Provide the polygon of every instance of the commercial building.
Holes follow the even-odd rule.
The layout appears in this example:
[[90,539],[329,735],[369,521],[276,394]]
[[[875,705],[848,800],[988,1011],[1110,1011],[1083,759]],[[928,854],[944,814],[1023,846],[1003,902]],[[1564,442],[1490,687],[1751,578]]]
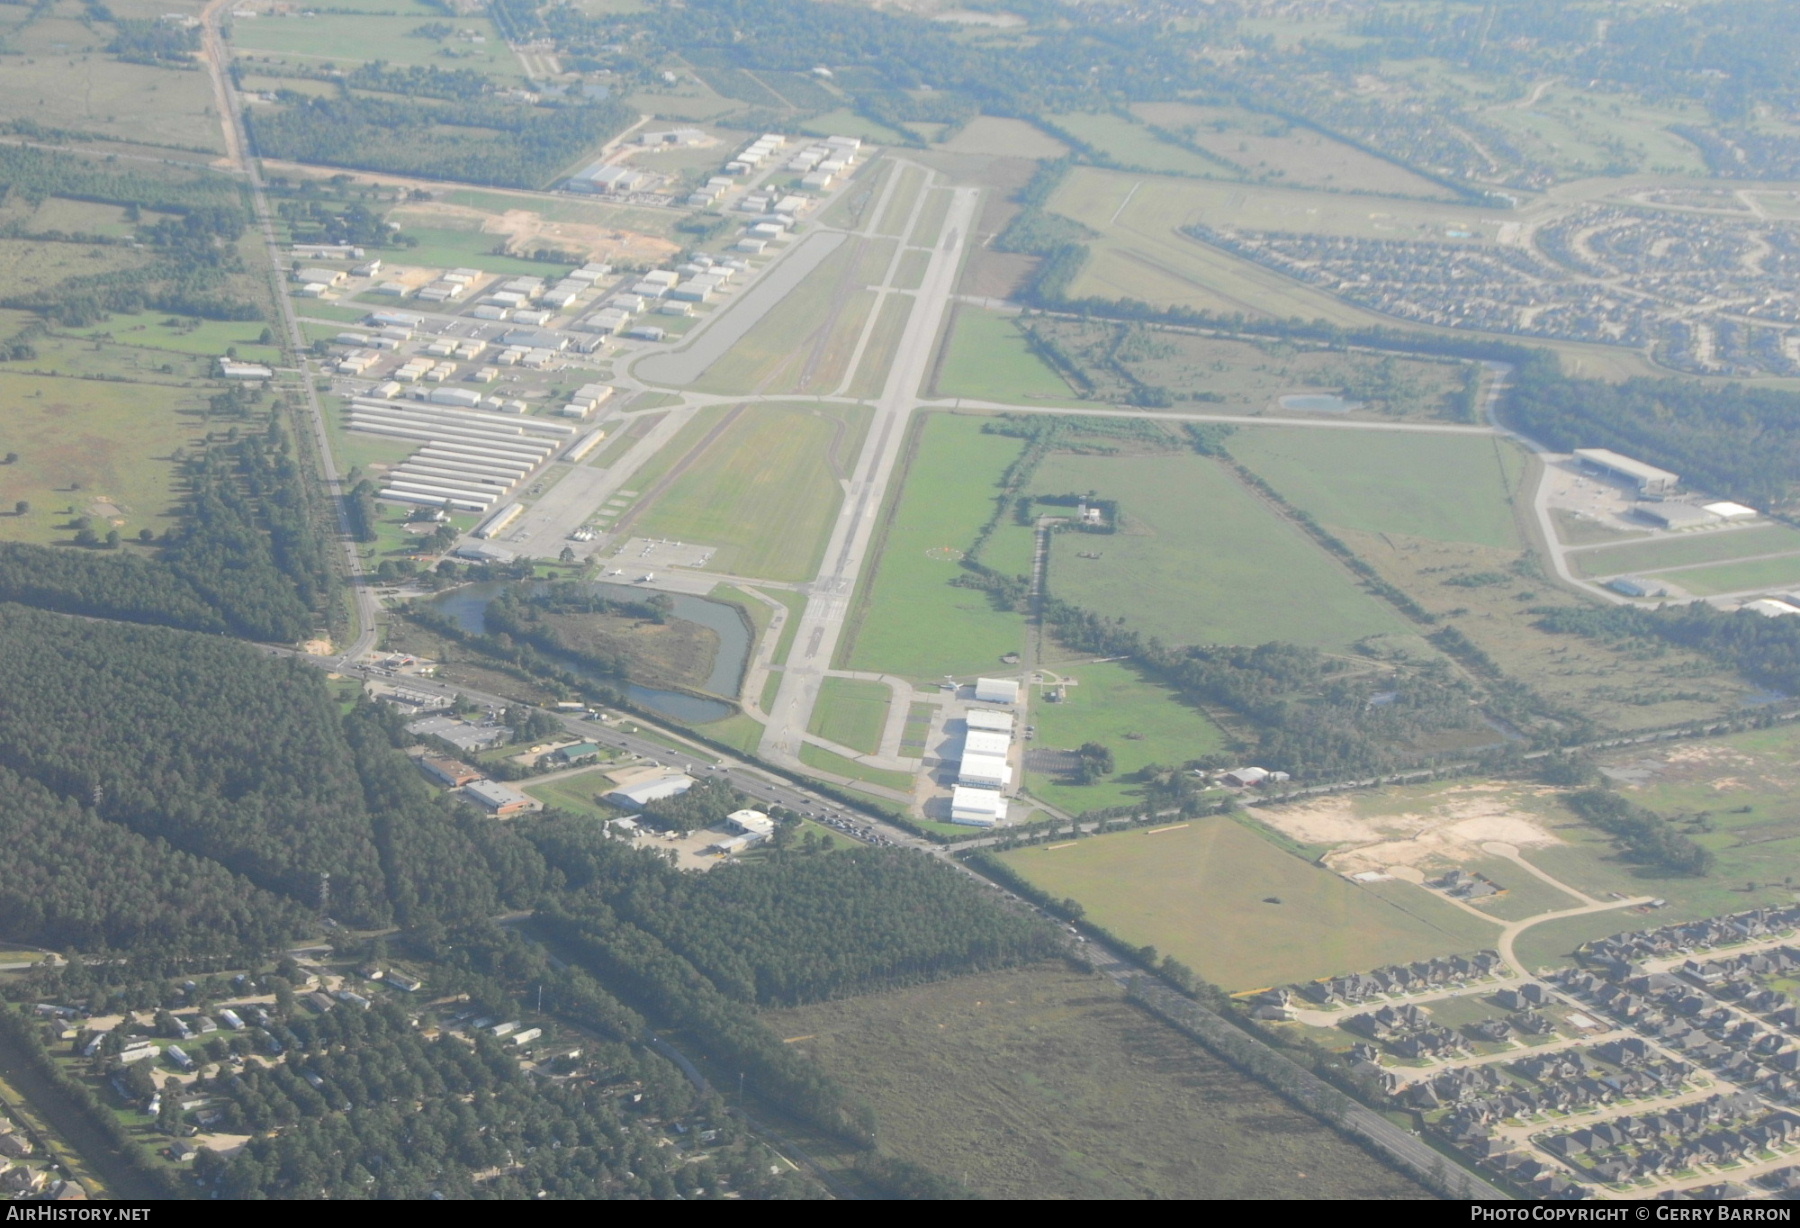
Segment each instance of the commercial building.
[[1644,463],[1605,448],[1578,448],[1572,453],[1586,470],[1612,480],[1625,482],[1633,486],[1642,493],[1664,493],[1675,489],[1679,483],[1679,475]]
[[460,790],[461,794],[496,817],[508,817],[515,814],[542,809],[541,803],[506,785],[494,781],[480,780],[468,784]]
[[601,163],[595,163],[570,178],[566,185],[569,190],[586,193],[610,195],[619,195],[641,190],[648,186],[649,176],[642,172],[626,166]]
[[746,809],[731,813],[726,819],[727,825],[747,838],[752,843],[771,837],[775,829],[774,821],[767,815],[754,810]]
[[1682,530],[1709,527],[1721,523],[1720,516],[1708,509],[1694,504],[1675,502],[1642,503],[1633,508],[1633,514],[1638,518],[1667,530]]
[[1014,729],[1015,717],[1014,713],[985,709],[972,709],[964,716],[967,729],[1002,732],[1010,735]]
[[219,361],[220,373],[223,378],[231,380],[271,380],[275,372],[265,365],[239,362],[221,357]]
[[964,756],[973,755],[984,755],[1005,757],[1009,753],[1011,745],[1010,733],[970,728],[965,737],[963,751]]
[[427,754],[416,760],[421,771],[429,778],[450,788],[461,788],[481,779],[481,773],[460,761],[441,756]]

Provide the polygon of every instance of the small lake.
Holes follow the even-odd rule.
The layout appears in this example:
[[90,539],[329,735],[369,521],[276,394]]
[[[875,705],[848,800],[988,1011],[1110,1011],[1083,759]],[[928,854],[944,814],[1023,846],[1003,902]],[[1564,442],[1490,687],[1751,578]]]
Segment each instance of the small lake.
[[[708,628],[719,636],[719,645],[711,671],[702,688],[716,695],[737,696],[752,646],[752,631],[736,606],[687,594],[667,594],[673,599],[673,616]],[[625,690],[631,702],[685,724],[703,724],[729,717],[735,710],[723,701],[630,683]],[[485,612],[488,605],[508,586],[504,581],[466,585],[439,596],[431,604],[435,609],[451,618],[462,631],[476,635],[486,634]],[[599,595],[616,601],[643,601],[654,591],[640,587],[594,582],[589,587]],[[599,676],[570,658],[560,663],[602,685],[616,686],[618,681]],[[535,591],[547,586],[539,581],[530,586]]]
[[1278,404],[1284,409],[1308,412],[1345,413],[1364,407],[1364,403],[1352,401],[1335,394],[1291,394],[1278,397]]

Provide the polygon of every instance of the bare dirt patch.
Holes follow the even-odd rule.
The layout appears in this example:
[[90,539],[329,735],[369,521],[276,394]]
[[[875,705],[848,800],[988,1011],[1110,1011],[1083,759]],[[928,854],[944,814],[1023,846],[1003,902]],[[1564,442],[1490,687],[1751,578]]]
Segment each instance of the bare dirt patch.
[[1354,798],[1336,797],[1260,812],[1256,817],[1287,836],[1311,845],[1340,845],[1322,858],[1322,865],[1347,876],[1372,871],[1415,880],[1418,871],[1452,866],[1481,857],[1483,844],[1499,841],[1522,849],[1558,844],[1561,840],[1545,827],[1542,819],[1516,805],[1516,789],[1473,785],[1436,794],[1398,812],[1375,815],[1359,814]]
[[548,246],[585,255],[589,260],[659,264],[680,250],[676,244],[654,236],[586,223],[548,220],[539,213],[525,209],[512,209],[498,215],[463,205],[434,201],[410,204],[395,212],[425,225],[475,231],[505,237],[508,254],[527,252]]

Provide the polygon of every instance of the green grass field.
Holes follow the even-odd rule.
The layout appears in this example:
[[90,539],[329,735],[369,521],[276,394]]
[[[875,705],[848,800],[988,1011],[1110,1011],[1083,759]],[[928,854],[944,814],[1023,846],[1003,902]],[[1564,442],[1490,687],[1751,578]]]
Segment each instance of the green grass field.
[[[20,460],[0,467],[0,539],[43,543],[72,540],[71,516],[90,515],[89,506],[103,500],[119,509],[121,523],[99,525],[98,532],[115,526],[124,537],[135,537],[143,527],[161,533],[175,522],[170,510],[178,497],[170,455],[202,432],[199,410],[212,390],[19,374],[0,370],[0,436]],[[20,500],[30,503],[30,511],[20,516],[12,510]]]
[[[399,65],[436,65],[447,69],[470,68],[511,84],[523,79],[517,59],[490,21],[484,17],[462,16],[446,19],[443,14],[418,9],[402,16],[337,13],[301,18],[264,18],[233,23],[231,42],[234,52],[249,55],[271,54],[310,61],[331,60],[349,64],[376,59]],[[439,22],[485,38],[482,44],[459,38],[443,40],[412,35],[411,31],[429,22]],[[454,59],[443,54],[446,49],[454,53]]]
[[[798,757],[806,764],[822,771],[909,793],[914,785],[914,777],[906,773],[869,766],[810,743],[802,743]],[[968,829],[955,829],[962,833]]]
[[878,753],[893,693],[885,684],[857,679],[828,677],[823,680],[818,700],[813,710],[810,731],[842,746],[870,754]]
[[210,357],[223,356],[228,348],[235,347],[242,361],[280,364],[283,356],[279,345],[261,345],[259,340],[267,326],[260,322],[224,322],[158,314],[126,314],[120,313],[99,324],[67,330],[69,336],[88,337],[107,336],[118,345]]
[[[903,335],[914,301],[913,297],[904,295],[888,295],[883,302],[860,363],[845,391],[850,396],[870,399],[880,396],[886,386],[895,353]],[[905,270],[905,259],[925,253],[909,252],[902,257],[901,275]],[[897,273],[897,283],[904,284],[904,278]]]
[[1512,505],[1524,465],[1515,445],[1494,438],[1309,429],[1246,428],[1234,435],[1226,446],[1237,457],[1299,507],[1331,526],[1512,548],[1522,545]]
[[1234,178],[1230,169],[1218,162],[1160,138],[1143,125],[1113,113],[1074,113],[1049,117],[1055,126],[1107,155],[1122,165],[1159,173],[1216,178]]
[[936,395],[1025,404],[1035,401],[1049,401],[1064,404],[1076,404],[1081,400],[1065,380],[1033,352],[1011,317],[983,309],[961,306],[957,307],[948,348],[939,365],[935,383]]
[[885,210],[874,227],[874,233],[902,237],[906,234],[914,206],[928,179],[928,171],[916,165],[906,165],[899,168],[900,177],[890,196]]
[[616,786],[598,769],[539,784],[521,782],[518,788],[546,805],[601,820],[613,818],[625,812],[597,799]]
[[891,673],[917,680],[934,680],[945,674],[973,674],[990,668],[1006,653],[1019,650],[1024,630],[1017,615],[995,611],[984,593],[949,584],[962,572],[956,559],[991,512],[997,479],[1019,453],[1019,440],[981,433],[982,419],[933,414],[922,420],[914,455],[880,550],[859,584],[859,605],[842,654],[850,669]]
[[699,727],[699,731],[711,738],[744,753],[754,753],[759,746],[764,730],[764,724],[745,714],[740,713]]
[[1788,588],[1800,584],[1800,554],[1780,558],[1738,562],[1662,574],[1660,578],[1670,581],[1699,596],[1706,596],[1725,593],[1752,592],[1763,589]]
[[1045,459],[1032,484],[1036,491],[1092,491],[1119,501],[1125,529],[1107,537],[1064,533],[1053,536],[1048,588],[1058,597],[1107,616],[1124,617],[1133,627],[1174,644],[1254,644],[1277,640],[1328,648],[1342,647],[1368,635],[1409,630],[1398,615],[1360,589],[1323,550],[1249,494],[1218,462],[1196,455],[1122,456],[1116,457],[1057,454]]
[[945,188],[934,188],[927,193],[924,204],[908,240],[910,246],[933,249],[937,244],[953,198],[952,190]]
[[640,519],[637,530],[650,535],[718,546],[711,567],[730,573],[784,581],[809,579],[815,574],[842,496],[837,477],[853,463],[870,412],[860,407],[760,404],[748,408],[677,479]]
[[[0,73],[0,115],[54,128],[97,134],[102,139],[222,153],[222,135],[208,74],[128,63],[96,53],[109,38],[98,25],[69,23],[70,35],[64,49],[32,54],[16,36],[7,40],[15,54],[7,57],[5,71]],[[60,23],[36,22],[38,28]]]
[[857,112],[845,108],[824,113],[803,121],[799,130],[818,136],[844,135],[861,137],[865,140],[885,144],[904,143],[900,133]]
[[477,189],[459,189],[445,192],[442,199],[447,204],[464,206],[497,215],[523,209],[536,214],[548,221],[574,223],[662,236],[671,234],[680,215],[664,210],[610,204],[603,201],[521,194]]
[[[826,359],[822,351],[815,360],[823,334],[831,332],[841,316],[856,313],[858,326],[873,303],[873,294],[854,291],[854,273],[861,245],[853,238],[841,244],[691,384],[696,391],[726,394],[792,390],[808,376],[826,384],[810,391],[831,392],[842,374],[828,378],[816,370]],[[840,339],[841,363],[849,356]]]
[[495,274],[528,275],[553,280],[573,267],[565,264],[551,264],[494,254],[494,249],[505,237],[472,229],[462,230],[418,224],[402,210],[395,210],[396,219],[402,223],[407,236],[417,241],[417,246],[395,251],[389,263],[402,267],[420,267],[432,269],[471,267]]
[[1404,882],[1358,885],[1282,850],[1238,820],[1215,815],[1172,829],[1135,830],[1062,845],[1022,849],[1002,855],[1012,868],[1057,898],[1074,897],[1091,918],[1129,943],[1149,945],[1184,962],[1203,977],[1236,992],[1490,946],[1498,929]]
[[991,1199],[1422,1198],[1425,1193],[1348,1141],[1132,1005],[1104,980],[1057,963],[970,976],[762,1015],[763,1021],[875,1109],[883,1149],[957,1179]]
[[1070,750],[1092,740],[1109,747],[1115,756],[1115,773],[1088,786],[1067,784],[1043,773],[1027,772],[1026,783],[1033,795],[1065,811],[1073,812],[1125,804],[1140,792],[1131,776],[1149,764],[1173,765],[1222,749],[1226,740],[1221,730],[1203,713],[1186,704],[1167,688],[1148,680],[1122,661],[1055,666],[1053,671],[1068,683],[1063,703],[1050,703],[1034,697],[1030,712],[1037,729],[1033,747]]
[[1582,576],[1604,576],[1704,563],[1725,562],[1750,556],[1800,549],[1800,531],[1780,524],[1746,529],[1704,532],[1665,537],[1652,541],[1627,543],[1612,547],[1583,550],[1572,556]]

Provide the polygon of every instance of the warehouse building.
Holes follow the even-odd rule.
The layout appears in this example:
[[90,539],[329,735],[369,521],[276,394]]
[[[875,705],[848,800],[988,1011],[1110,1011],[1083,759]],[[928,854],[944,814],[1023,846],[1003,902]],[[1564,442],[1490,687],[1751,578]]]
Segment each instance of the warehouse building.
[[1578,448],[1572,453],[1585,470],[1611,480],[1633,485],[1640,493],[1653,494],[1670,492],[1679,485],[1679,475],[1644,463],[1605,448]]
[[980,827],[993,827],[1005,820],[1006,813],[1006,799],[994,790],[959,784],[953,788],[951,808],[951,821],[956,824]]
[[650,177],[641,171],[625,166],[602,163],[595,163],[570,178],[566,185],[569,190],[584,193],[608,195],[619,195],[641,190],[648,186]]
[[1685,530],[1713,526],[1721,523],[1721,517],[1707,508],[1692,504],[1676,502],[1641,503],[1633,508],[1633,514],[1640,519],[1667,530]]
[[685,793],[696,783],[694,779],[684,774],[676,774],[620,787],[604,795],[604,800],[612,804],[637,810],[652,802]]
[[1012,770],[1005,755],[968,753],[964,752],[959,766],[958,783],[999,789],[1003,789],[1011,782]]
[[542,809],[542,803],[504,784],[488,780],[479,780],[464,786],[460,791],[461,795],[474,802],[495,817],[502,818],[525,812]]
[[975,697],[978,701],[1011,705],[1017,703],[1021,686],[1017,680],[987,678],[977,678],[975,689]]
[[984,709],[972,709],[966,714],[965,722],[968,729],[1000,732],[1009,735],[1014,731],[1015,718],[1013,713]]

